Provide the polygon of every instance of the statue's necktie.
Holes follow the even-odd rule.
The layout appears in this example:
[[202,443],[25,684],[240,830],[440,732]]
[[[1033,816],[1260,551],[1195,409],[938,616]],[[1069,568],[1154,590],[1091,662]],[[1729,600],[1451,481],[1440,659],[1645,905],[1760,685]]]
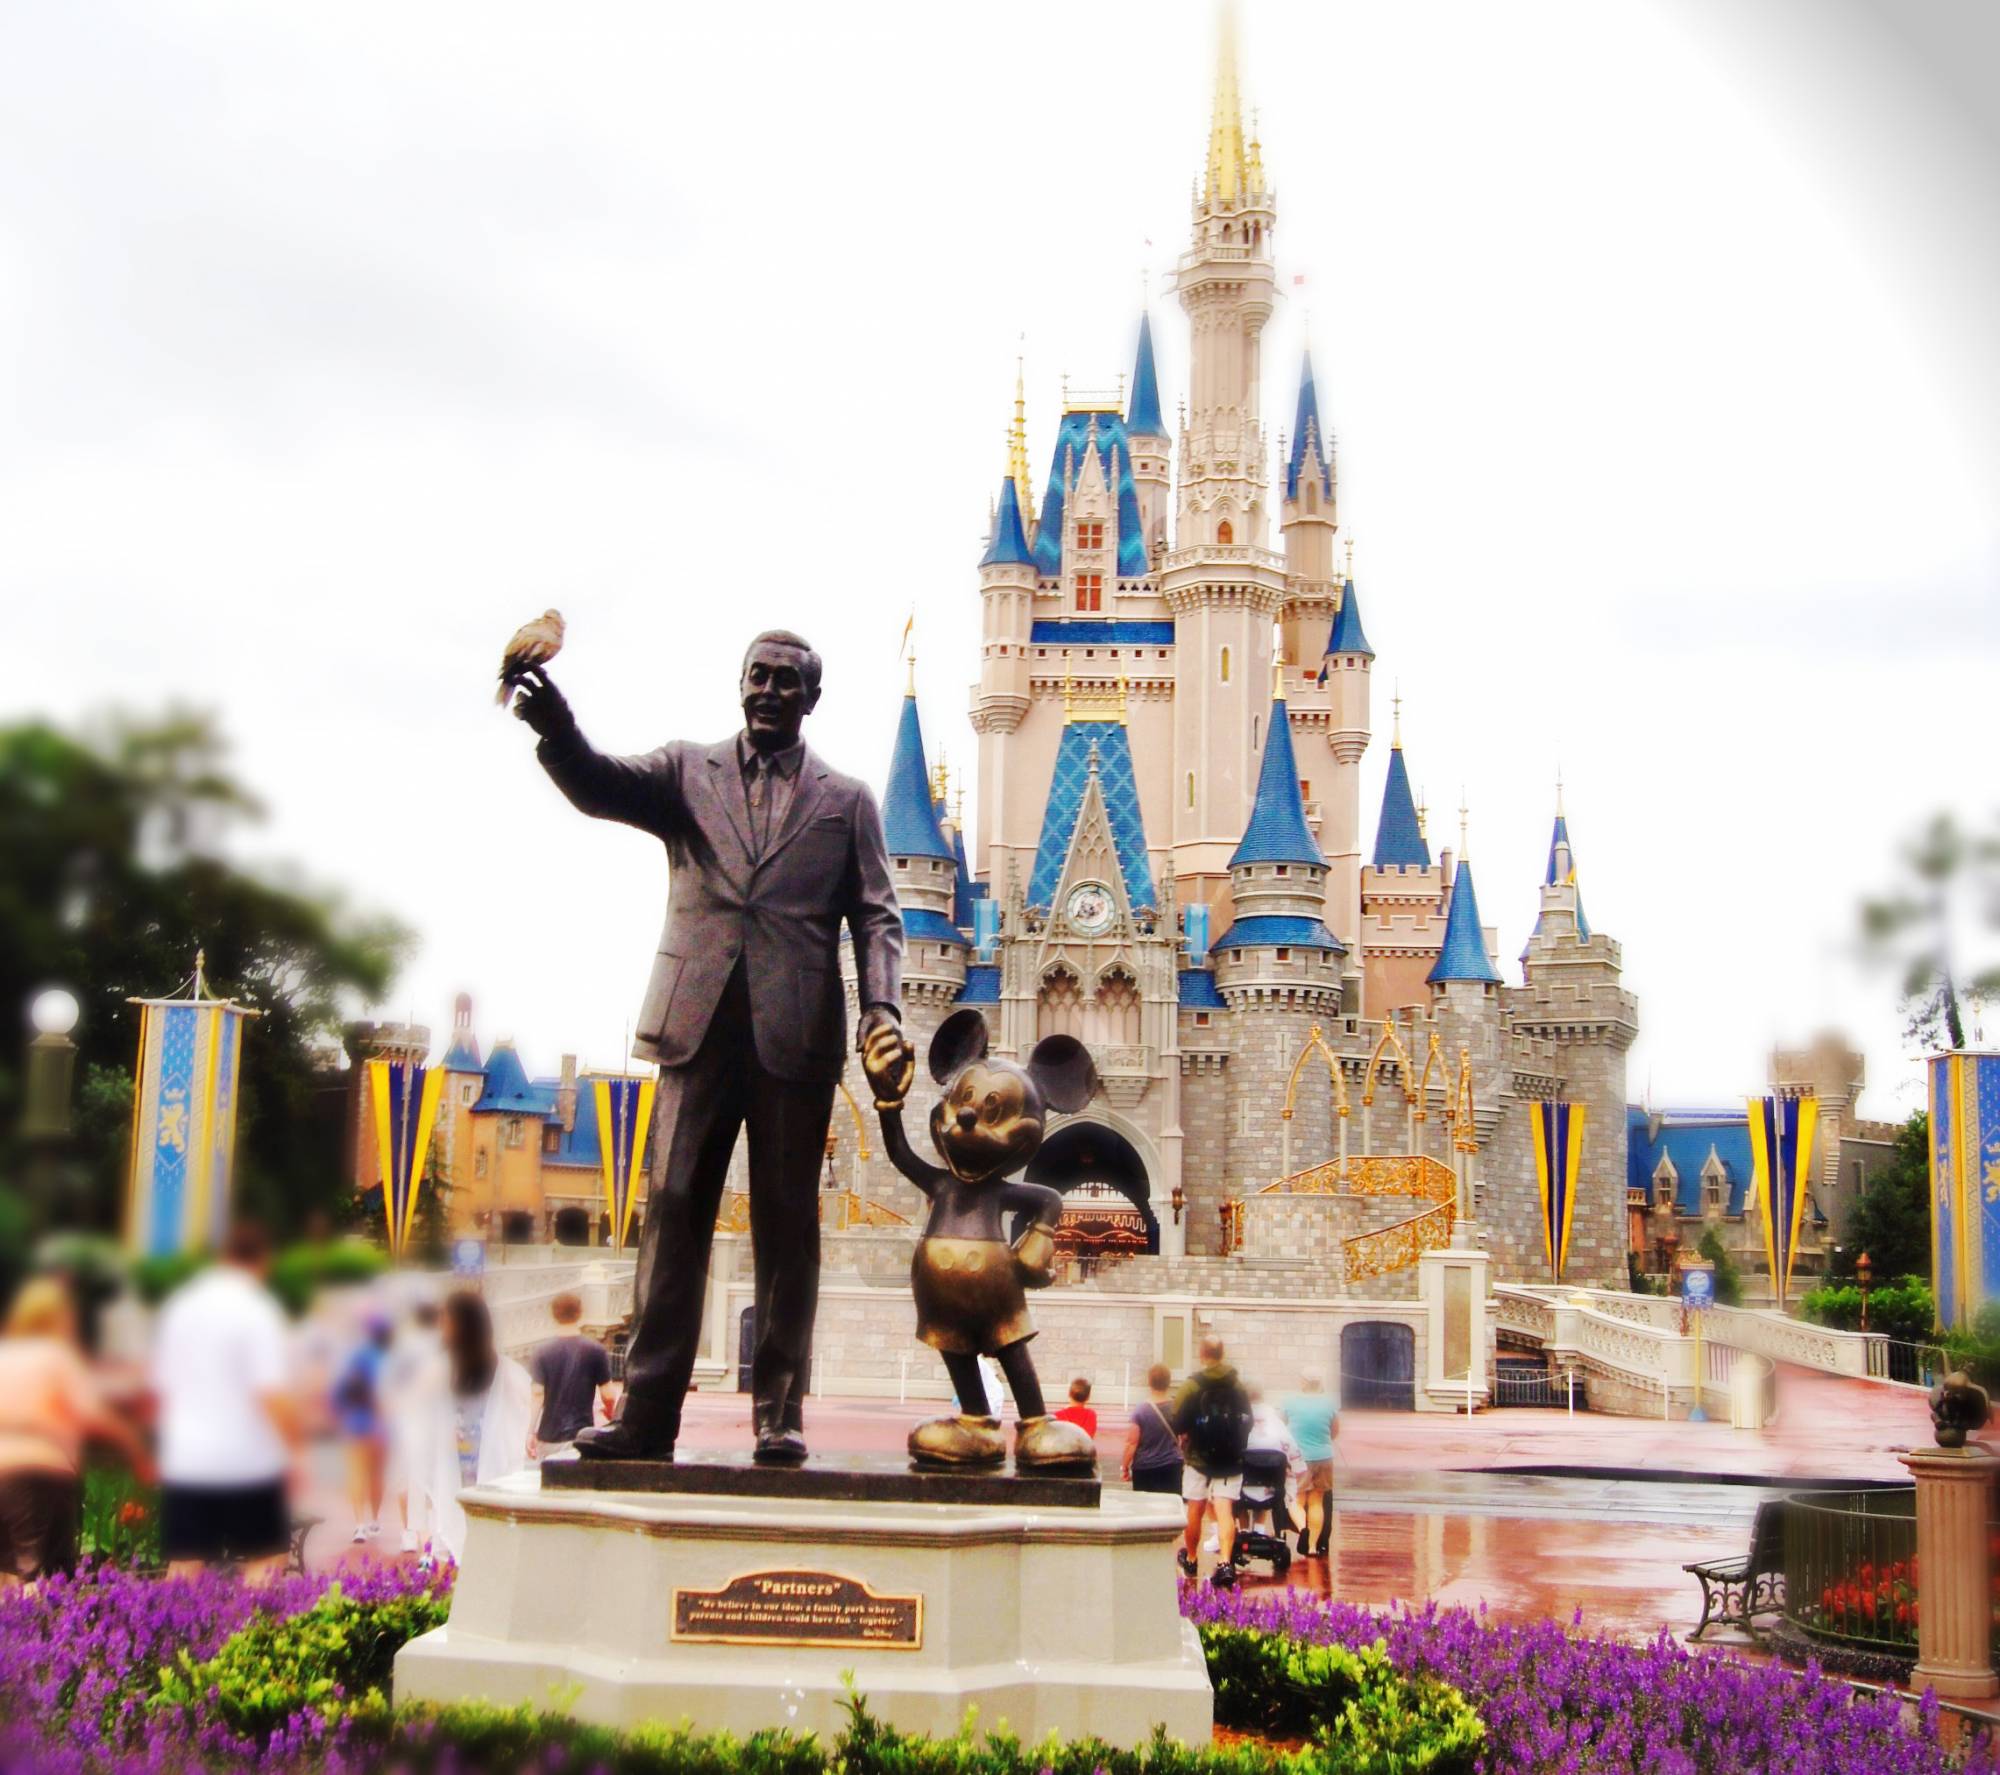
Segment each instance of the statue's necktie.
[[768,849],[771,764],[769,760],[761,756],[753,758],[749,794],[753,842],[757,857],[761,858]]

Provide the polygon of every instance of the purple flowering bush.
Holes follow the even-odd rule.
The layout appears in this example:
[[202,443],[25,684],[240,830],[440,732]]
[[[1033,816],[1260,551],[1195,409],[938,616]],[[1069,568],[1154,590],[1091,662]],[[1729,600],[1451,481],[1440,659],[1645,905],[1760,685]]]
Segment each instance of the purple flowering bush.
[[1184,1585],[1182,1610],[1196,1624],[1256,1629],[1312,1643],[1365,1647],[1380,1642],[1395,1669],[1448,1682],[1478,1709],[1488,1736],[1477,1766],[1484,1775],[1892,1775],[2000,1775],[2000,1752],[1990,1737],[1961,1753],[1946,1748],[1935,1703],[1928,1698],[1909,1720],[1905,1705],[1892,1695],[1867,1696],[1817,1673],[1749,1663],[1720,1651],[1691,1651],[1664,1633],[1644,1646],[1593,1636],[1552,1621],[1506,1626],[1458,1609],[1377,1611],[1288,1591],[1234,1592]]

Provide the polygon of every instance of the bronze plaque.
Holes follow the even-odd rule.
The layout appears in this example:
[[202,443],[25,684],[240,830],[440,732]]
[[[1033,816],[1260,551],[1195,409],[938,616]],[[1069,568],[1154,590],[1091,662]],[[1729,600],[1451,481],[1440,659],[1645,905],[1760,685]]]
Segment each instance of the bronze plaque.
[[674,1589],[671,1640],[682,1642],[840,1647],[861,1646],[887,1650],[919,1649],[922,1639],[923,1596],[878,1595],[861,1581],[826,1572],[784,1569],[741,1574],[717,1590]]

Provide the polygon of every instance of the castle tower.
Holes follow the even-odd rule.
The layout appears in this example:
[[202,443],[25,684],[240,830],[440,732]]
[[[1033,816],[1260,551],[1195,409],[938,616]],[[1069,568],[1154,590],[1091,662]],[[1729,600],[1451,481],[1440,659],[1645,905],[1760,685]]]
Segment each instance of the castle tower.
[[1149,315],[1142,314],[1132,386],[1126,414],[1126,428],[1132,451],[1131,467],[1138,494],[1140,522],[1149,568],[1157,572],[1167,550],[1172,446],[1161,415],[1156,368]]
[[[1525,988],[1507,995],[1516,1034],[1548,1044],[1563,1098],[1588,1106],[1581,1172],[1571,1230],[1569,1275],[1578,1282],[1614,1285],[1624,1269],[1628,1237],[1626,1209],[1626,1053],[1637,1033],[1637,1000],[1621,986],[1621,947],[1583,917],[1568,829],[1559,798],[1537,924],[1524,955]],[[1520,1235],[1521,1253],[1531,1265],[1541,1257],[1540,1234],[1531,1230]]]
[[1339,576],[1335,566],[1336,486],[1333,449],[1320,420],[1310,353],[1303,358],[1295,419],[1286,462],[1281,508],[1281,528],[1288,581],[1283,627],[1286,656],[1299,661],[1310,657],[1310,643],[1334,614]]
[[[469,994],[461,993],[456,997],[451,1039],[440,1065],[447,1076],[435,1126],[436,1175],[451,1189],[469,1191],[472,1180],[470,1111],[484,1091],[485,1071],[473,1022],[473,1002]],[[451,1204],[451,1224],[455,1227],[467,1224],[473,1206],[469,1193]]]
[[1327,914],[1329,924],[1349,947],[1349,970],[1359,976],[1363,934],[1360,831],[1360,763],[1370,739],[1371,676],[1374,652],[1363,629],[1357,591],[1350,576],[1341,585],[1321,668],[1327,702],[1326,744],[1331,754],[1331,768],[1322,800],[1321,843],[1329,863]]
[[904,700],[882,803],[884,832],[905,932],[904,1000],[913,1014],[921,1007],[930,1010],[929,1027],[964,984],[967,943],[952,920],[957,874],[956,858],[938,820],[925,758],[916,703],[912,660],[910,684]]
[[997,883],[998,872],[993,866],[995,846],[1032,842],[1032,834],[1013,834],[1006,829],[1010,809],[1021,803],[1021,786],[1010,779],[1009,766],[1019,749],[1008,743],[1029,710],[1031,694],[1030,640],[1037,579],[1036,563],[1025,532],[1017,480],[1011,472],[1001,485],[991,539],[978,567],[982,615],[981,667],[969,718],[980,736],[979,759],[978,831],[972,853],[980,870]]
[[1263,687],[1270,669],[1273,625],[1286,599],[1284,557],[1268,548],[1267,443],[1260,414],[1261,334],[1273,307],[1275,204],[1254,138],[1245,143],[1237,85],[1233,22],[1225,14],[1205,172],[1193,202],[1191,246],[1178,263],[1176,286],[1191,327],[1189,398],[1179,444],[1179,496],[1175,546],[1164,558],[1159,587],[1176,619],[1175,714],[1172,845],[1181,901],[1216,901],[1218,930],[1227,916],[1228,856],[1249,819],[1257,745],[1243,743],[1263,714]]
[[[1250,818],[1229,863],[1235,921],[1214,947],[1216,984],[1223,999],[1241,1018],[1240,1038],[1228,1073],[1229,1094],[1238,1111],[1232,1120],[1228,1166],[1233,1189],[1260,1188],[1280,1174],[1286,1131],[1279,1117],[1295,1063],[1315,1023],[1327,1025],[1341,1012],[1344,947],[1324,921],[1326,862],[1306,822],[1280,666],[1273,671],[1268,733]],[[1331,1104],[1323,1073],[1299,1098],[1290,1129],[1292,1154],[1301,1164],[1320,1160],[1332,1150]]]
[[1359,871],[1362,934],[1363,1013],[1377,1020],[1403,1007],[1429,1001],[1428,981],[1445,943],[1448,851],[1434,864],[1411,785],[1400,733],[1400,702],[1398,698],[1390,755],[1371,860]]

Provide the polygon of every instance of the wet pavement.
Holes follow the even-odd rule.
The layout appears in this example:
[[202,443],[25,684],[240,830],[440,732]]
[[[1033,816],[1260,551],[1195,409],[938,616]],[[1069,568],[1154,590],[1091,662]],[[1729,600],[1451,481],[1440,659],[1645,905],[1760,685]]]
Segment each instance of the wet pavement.
[[[1581,1619],[1587,1627],[1630,1639],[1689,1632],[1699,1617],[1699,1589],[1683,1565],[1742,1551],[1757,1503],[1773,1487],[1802,1481],[1903,1479],[1894,1450],[1928,1440],[1929,1418],[1920,1393],[1808,1375],[1787,1380],[1782,1421],[1762,1432],[1545,1410],[1501,1410],[1464,1417],[1357,1411],[1344,1416],[1336,1475],[1336,1527],[1328,1559],[1294,1560],[1288,1587],[1375,1606],[1431,1601],[1487,1611],[1498,1620]],[[933,1403],[825,1398],[811,1403],[807,1424],[815,1455],[895,1455],[913,1424],[937,1411]],[[747,1395],[710,1392],[689,1397],[682,1438],[685,1452],[748,1449],[751,1438]],[[372,1549],[349,1548],[351,1520],[333,1482],[316,1508],[328,1518],[308,1546],[315,1568],[396,1555],[393,1528]],[[1101,1404],[1098,1443],[1106,1481],[1115,1484],[1127,1419],[1122,1408]],[[1261,1564],[1245,1575],[1251,1589],[1275,1581]]]

